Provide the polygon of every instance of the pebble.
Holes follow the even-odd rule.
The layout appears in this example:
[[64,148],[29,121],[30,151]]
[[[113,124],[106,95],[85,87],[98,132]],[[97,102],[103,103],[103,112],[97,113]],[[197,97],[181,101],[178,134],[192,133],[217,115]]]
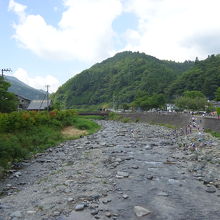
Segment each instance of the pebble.
[[109,218],[113,215],[112,214],[111,212],[105,212],[105,216]]
[[148,215],[152,212],[147,209],[140,206],[135,206],[134,209],[134,211],[137,217],[140,217]]
[[216,188],[213,186],[209,186],[211,187],[207,187],[206,192],[211,193],[215,193],[216,192]]
[[97,215],[99,212],[99,210],[93,210],[91,213],[91,215]]
[[129,177],[129,174],[126,172],[118,171],[116,177],[117,178],[124,178]]
[[75,211],[80,211],[84,210],[85,206],[85,204],[83,203],[79,203],[81,204],[77,204],[75,207]]
[[67,199],[68,202],[70,202],[74,201],[74,199],[70,197],[70,198]]
[[126,199],[129,197],[127,194],[123,194],[122,196],[125,200]]
[[160,192],[156,195],[161,196],[169,197],[168,196],[170,195],[165,192]]
[[16,211],[12,213],[11,212],[10,217],[15,218],[22,218],[22,212],[20,211]]
[[29,210],[28,212],[27,210],[27,214],[31,215],[36,213],[36,211]]

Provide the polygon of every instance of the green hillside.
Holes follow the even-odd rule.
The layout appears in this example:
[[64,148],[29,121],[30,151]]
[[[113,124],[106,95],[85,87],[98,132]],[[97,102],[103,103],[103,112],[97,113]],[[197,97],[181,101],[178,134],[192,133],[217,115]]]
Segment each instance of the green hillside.
[[211,100],[215,98],[215,92],[218,87],[220,87],[220,55],[210,55],[206,60],[200,61],[196,61],[194,67],[184,73],[178,77],[178,79],[170,86],[168,90],[168,94],[172,97],[174,97],[183,94],[184,91],[191,90],[197,90],[202,92],[205,96]]
[[95,65],[79,74],[69,80],[61,87],[58,90],[54,96],[54,102],[61,102],[66,108],[70,108],[76,105],[96,105],[102,103],[112,103],[113,97],[117,103],[128,103],[132,102],[139,91],[144,91],[150,95],[154,93],[164,93],[169,85],[180,75],[185,71],[190,69],[194,64],[194,62],[187,61],[183,63],[178,63],[171,61],[163,61],[151,56],[149,56],[143,53],[135,52],[123,52],[115,55],[115,56]]
[[44,99],[46,92],[44,91],[35,89],[27,85],[16,78],[11,76],[5,76],[5,80],[9,82],[11,85],[8,90],[8,91],[21,96],[27,98],[31,100],[39,100]]

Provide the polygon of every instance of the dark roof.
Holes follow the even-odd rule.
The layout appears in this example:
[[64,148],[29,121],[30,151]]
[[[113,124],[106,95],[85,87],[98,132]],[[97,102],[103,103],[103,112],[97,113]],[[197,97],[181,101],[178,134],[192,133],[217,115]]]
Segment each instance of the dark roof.
[[49,107],[51,104],[51,100],[48,100],[48,103],[47,100],[32,100],[30,104],[27,109],[30,110],[45,110],[47,107],[47,102]]
[[30,99],[29,99],[23,96],[15,94],[15,96],[19,97],[18,98],[24,99],[30,101],[32,100]]

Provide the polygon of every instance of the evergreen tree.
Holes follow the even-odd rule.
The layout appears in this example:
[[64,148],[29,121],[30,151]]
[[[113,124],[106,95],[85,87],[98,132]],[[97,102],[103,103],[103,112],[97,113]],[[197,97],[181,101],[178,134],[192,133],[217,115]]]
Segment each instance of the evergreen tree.
[[12,93],[9,93],[8,91],[8,87],[9,89],[10,85],[9,83],[5,81],[3,77],[0,77],[0,112],[5,113],[11,112],[16,110],[17,108],[17,100],[16,96]]

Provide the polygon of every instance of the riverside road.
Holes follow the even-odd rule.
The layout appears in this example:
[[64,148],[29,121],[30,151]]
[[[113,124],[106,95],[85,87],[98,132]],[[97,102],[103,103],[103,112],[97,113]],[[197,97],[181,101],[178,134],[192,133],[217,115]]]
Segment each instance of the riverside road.
[[[214,158],[208,158],[213,152],[217,154],[213,149],[219,148],[219,141],[200,133],[187,136],[179,136],[173,130],[163,127],[141,123],[124,123],[104,120],[99,122],[103,128],[95,134],[76,140],[66,142],[48,150],[29,161],[25,161],[18,165],[19,169],[13,170],[5,180],[0,182],[0,220],[18,220],[22,219],[29,220],[90,220],[99,219],[104,220],[108,219],[127,220],[220,220],[220,176],[219,171],[220,162],[218,156]],[[198,147],[203,147],[203,151],[206,152],[205,146],[211,152],[208,156]],[[198,140],[204,144],[196,145]],[[192,148],[192,140],[196,143]]]

